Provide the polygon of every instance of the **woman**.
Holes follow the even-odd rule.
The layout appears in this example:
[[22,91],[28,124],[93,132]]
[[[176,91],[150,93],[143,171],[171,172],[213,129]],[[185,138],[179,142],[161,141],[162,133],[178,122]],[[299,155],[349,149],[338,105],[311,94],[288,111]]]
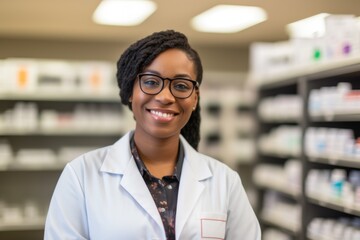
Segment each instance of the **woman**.
[[202,78],[202,65],[197,52],[191,48],[186,37],[178,32],[169,30],[155,33],[133,44],[123,53],[118,62],[117,78],[122,102],[132,110],[136,125],[135,130],[128,133],[113,145],[84,154],[68,164],[62,173],[52,198],[45,226],[45,239],[110,239],[138,240],[143,239],[229,239],[260,240],[260,227],[246,196],[238,174],[220,162],[197,152],[200,122],[199,89]]

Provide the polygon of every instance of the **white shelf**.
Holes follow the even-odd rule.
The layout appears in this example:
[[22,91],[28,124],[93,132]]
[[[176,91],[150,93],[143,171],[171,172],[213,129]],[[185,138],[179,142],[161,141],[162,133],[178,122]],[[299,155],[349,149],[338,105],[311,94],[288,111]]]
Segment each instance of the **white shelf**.
[[298,124],[300,120],[299,118],[285,117],[279,118],[281,117],[274,116],[272,117],[262,117],[261,120],[262,122],[267,123],[277,123],[275,124],[282,123],[280,124],[289,123],[294,123]]
[[[73,159],[69,158],[71,159],[64,159],[59,156],[55,155],[54,158],[55,159],[51,162],[41,163],[32,163],[30,162],[26,163],[22,163],[18,161],[17,161],[16,157],[10,158],[6,160],[6,164],[2,164],[0,167],[0,172],[22,171],[54,171],[62,170],[65,166],[68,160],[69,161]],[[81,154],[80,152],[79,155]]]
[[122,132],[124,131],[114,128],[103,128],[105,129],[97,128],[80,129],[76,128],[67,128],[61,129],[38,129],[30,130],[8,129],[4,129],[0,130],[0,136],[3,135],[21,136],[22,135],[42,135],[46,136],[59,135],[69,136],[76,135],[86,135],[115,136],[119,136],[124,133]]
[[319,155],[315,156],[308,156],[309,161],[317,163],[319,163],[337,166],[349,167],[353,168],[360,169],[360,159],[356,158],[347,157],[343,156],[344,157],[336,156],[322,155]]
[[310,116],[311,121],[323,121],[327,122],[334,121],[360,121],[360,111],[358,112],[346,112],[340,113],[340,112],[328,114],[323,114],[321,113],[317,114],[311,113]]
[[312,195],[307,194],[307,198],[313,203],[324,207],[336,210],[342,212],[354,215],[360,217],[360,207],[350,206],[345,206],[345,204],[341,201],[332,200],[327,197],[324,196]]
[[329,239],[316,237],[309,236],[307,236],[307,240],[327,240]]
[[299,158],[300,156],[300,154],[296,154],[287,152],[284,150],[283,152],[281,151],[272,151],[268,150],[260,149],[260,153],[263,155],[271,157],[284,158]]
[[258,179],[254,179],[255,182],[259,187],[266,188],[277,191],[278,192],[283,193],[287,195],[291,196],[296,199],[299,197],[300,197],[301,193],[300,190],[293,188],[292,188],[286,184],[286,182],[283,183],[271,181],[263,181]]
[[268,74],[266,77],[251,79],[262,84],[260,86],[274,83],[290,79],[301,77],[325,71],[331,71],[338,68],[345,67],[360,63],[360,56],[350,57],[342,59],[316,63],[311,64],[304,66],[298,66],[290,67],[285,71],[281,73]]
[[65,163],[54,163],[56,164],[38,165],[27,165],[17,164],[11,165],[1,168],[0,167],[0,172],[22,171],[60,171],[65,167]]
[[57,93],[51,92],[47,93],[39,92],[32,93],[0,93],[0,100],[18,100],[41,101],[67,101],[71,102],[82,101],[88,101],[109,102],[120,102],[120,98],[117,92],[111,93]]
[[290,232],[295,235],[296,234],[299,232],[300,228],[300,223],[294,224],[290,224],[288,220],[283,218],[266,215],[262,214],[264,215],[261,215],[261,220],[269,224],[271,224],[286,230]]
[[24,222],[16,224],[7,224],[0,222],[0,231],[19,231],[38,230],[43,230],[44,228],[45,223],[45,219],[40,219],[42,220],[33,220],[30,222]]

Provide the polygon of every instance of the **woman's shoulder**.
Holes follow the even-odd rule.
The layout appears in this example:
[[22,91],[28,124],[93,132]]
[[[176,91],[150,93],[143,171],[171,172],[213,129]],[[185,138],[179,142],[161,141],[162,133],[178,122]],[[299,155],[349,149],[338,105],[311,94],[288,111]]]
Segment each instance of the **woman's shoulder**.
[[73,169],[78,170],[84,168],[100,168],[108,152],[111,147],[111,145],[103,147],[94,149],[83,153],[76,157],[67,164],[73,168]]
[[113,159],[121,157],[119,156],[115,156],[121,153],[129,152],[124,150],[129,148],[129,134],[126,134],[117,140],[114,144],[102,147],[96,148],[95,148],[80,155],[69,162],[70,165],[74,168],[95,168],[99,169],[105,160],[109,159],[110,162]]
[[208,166],[215,170],[224,171],[231,173],[236,172],[231,168],[225,163],[218,159],[213,157],[206,154],[205,154],[198,152],[200,158],[207,163]]
[[218,159],[215,158],[206,154],[200,152],[192,148],[187,142],[182,139],[182,143],[184,144],[185,149],[185,153],[189,159],[192,166],[200,169],[207,168],[208,168],[212,174],[217,174],[215,175],[221,174],[232,175],[236,174],[237,176],[237,172],[236,172],[227,165]]
[[190,154],[189,155],[189,160],[191,165],[195,168],[199,170],[205,171],[205,169],[209,172],[210,176],[217,178],[224,179],[224,178],[231,179],[236,178],[240,175],[235,171],[227,165],[219,160],[213,157],[194,150],[194,152]]

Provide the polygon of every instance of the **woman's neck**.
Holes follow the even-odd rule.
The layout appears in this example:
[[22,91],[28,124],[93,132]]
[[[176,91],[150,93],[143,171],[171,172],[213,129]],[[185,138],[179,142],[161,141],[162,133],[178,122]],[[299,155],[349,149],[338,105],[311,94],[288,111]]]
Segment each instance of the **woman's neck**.
[[175,136],[170,138],[162,139],[145,136],[139,136],[135,131],[134,135],[134,139],[137,150],[141,158],[145,165],[152,175],[161,179],[164,176],[173,174],[174,168],[176,164],[179,146],[179,136]]

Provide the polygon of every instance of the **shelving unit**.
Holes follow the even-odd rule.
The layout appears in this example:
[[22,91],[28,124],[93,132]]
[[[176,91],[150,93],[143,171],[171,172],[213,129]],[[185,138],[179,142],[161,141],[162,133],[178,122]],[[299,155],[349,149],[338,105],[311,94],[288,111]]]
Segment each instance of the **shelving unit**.
[[199,152],[209,155],[223,162],[239,173],[243,184],[252,204],[256,203],[256,197],[254,193],[254,187],[251,180],[251,175],[253,167],[255,153],[254,134],[255,120],[254,111],[254,103],[251,97],[246,97],[245,90],[231,88],[226,86],[210,87],[205,86],[202,90],[200,99],[201,103],[201,139],[199,147]]
[[[287,136],[287,129],[295,129],[299,127],[298,119],[291,116],[286,115],[287,111],[282,111],[284,104],[278,101],[280,95],[285,96],[290,96],[293,98],[297,96],[298,87],[296,79],[291,79],[286,81],[273,82],[259,89],[256,107],[258,126],[256,135],[257,143],[257,159],[253,176],[253,180],[258,189],[259,201],[258,207],[256,210],[261,222],[263,231],[270,229],[277,229],[284,234],[293,237],[299,235],[299,224],[296,220],[289,224],[288,217],[293,221],[297,216],[287,216],[278,211],[278,206],[285,206],[291,209],[295,213],[301,200],[302,193],[298,190],[288,186],[289,181],[286,179],[285,168],[286,162],[290,159],[299,159],[298,149],[294,151],[289,144],[291,140]],[[268,213],[270,208],[275,208],[278,213],[272,212]],[[277,197],[275,201],[270,199],[275,193]],[[268,105],[272,107],[271,111],[267,110]],[[267,174],[277,170],[274,174]],[[271,115],[272,111],[278,114]],[[258,171],[263,167],[263,171]],[[267,204],[270,200],[271,205]]]
[[[117,93],[111,94],[72,94],[53,93],[49,94],[33,92],[34,93],[0,93],[0,102],[0,143],[10,147],[11,155],[7,160],[0,158],[0,183],[0,239],[42,239],[47,208],[57,181],[65,164],[83,152],[114,143],[122,135],[134,126],[130,112],[121,105]],[[34,124],[30,126],[18,126],[8,127],[6,120],[6,111],[12,111],[17,103],[36,105],[37,111]],[[91,123],[90,116],[84,124],[75,124],[74,111],[78,105],[85,106],[85,113],[90,115],[95,114],[97,118],[101,118],[101,112],[95,110],[101,108],[108,108],[112,110],[118,109],[118,121],[112,117],[106,125],[106,117],[100,122]],[[41,123],[43,111],[56,111],[59,119],[63,113],[66,123],[62,125],[56,121],[47,126]],[[43,151],[49,151],[52,161],[41,155]],[[20,161],[20,152],[26,150],[21,157],[26,157]],[[90,109],[95,109],[94,114],[86,111]],[[41,157],[45,160],[38,161]],[[40,155],[36,156],[36,151]],[[27,156],[29,152],[32,156]]]
[[[289,158],[299,159],[301,171],[301,190],[298,195],[291,194],[292,189],[274,184],[270,176],[267,182],[258,181],[255,174],[254,179],[261,199],[256,210],[261,217],[264,210],[264,191],[273,191],[301,207],[300,231],[294,231],[272,219],[260,217],[263,230],[270,228],[276,228],[288,235],[292,239],[296,240],[315,239],[306,234],[311,221],[316,218],[323,218],[327,219],[344,217],[353,218],[360,218],[360,209],[353,204],[354,199],[342,199],[346,197],[329,197],[333,190],[325,194],[309,194],[310,174],[314,175],[314,170],[323,171],[329,175],[329,182],[335,168],[346,172],[345,179],[352,170],[360,170],[360,157],[356,151],[356,138],[360,138],[360,105],[352,105],[351,111],[341,109],[340,104],[331,102],[318,112],[313,111],[313,92],[322,88],[334,88],[340,83],[350,83],[356,98],[360,98],[355,90],[360,90],[360,58],[353,58],[340,61],[319,64],[311,66],[305,69],[292,69],[287,73],[272,76],[267,79],[262,79],[263,84],[258,87],[258,99],[256,104],[258,128],[257,137],[257,158],[255,169],[265,164],[273,164],[281,167]],[[274,152],[264,152],[261,141],[264,135],[281,126],[298,126],[301,132],[299,144],[300,150],[298,156],[283,156]],[[298,95],[301,100],[300,116],[297,121],[279,120],[272,120],[262,118],[259,107],[265,100],[281,95]],[[340,152],[345,148],[341,143],[341,134],[333,134],[335,140],[330,143],[326,142],[330,135],[320,135],[325,141],[316,145],[317,141],[312,138],[310,143],[309,131],[315,129],[332,132],[344,129],[354,133],[353,145],[345,145],[351,153]],[[312,186],[320,192],[324,186]],[[326,98],[322,104],[327,104],[325,100],[334,100]],[[309,152],[315,150],[319,152]],[[275,104],[271,107],[276,108]],[[350,195],[355,198],[355,195]]]

